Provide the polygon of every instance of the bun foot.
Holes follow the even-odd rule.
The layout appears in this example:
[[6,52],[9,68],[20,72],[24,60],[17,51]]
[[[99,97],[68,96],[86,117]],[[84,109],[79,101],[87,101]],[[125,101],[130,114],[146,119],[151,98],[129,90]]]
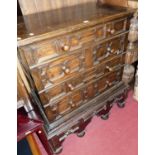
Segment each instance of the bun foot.
[[77,133],[78,138],[79,137],[83,137],[85,135],[85,131],[81,131],[83,132]]
[[109,113],[106,114],[101,116],[101,119],[104,120],[108,120],[109,118]]
[[124,108],[125,106],[125,102],[118,102],[117,105],[119,108]]
[[60,154],[62,152],[63,148],[61,147],[57,149],[55,149],[57,150],[53,152],[56,154]]

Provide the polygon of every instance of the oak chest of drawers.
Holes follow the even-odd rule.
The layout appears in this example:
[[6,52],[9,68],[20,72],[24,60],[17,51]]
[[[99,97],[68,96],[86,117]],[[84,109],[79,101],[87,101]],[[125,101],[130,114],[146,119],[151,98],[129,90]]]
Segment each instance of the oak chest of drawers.
[[109,112],[114,102],[117,102],[120,107],[124,106],[124,100],[126,96],[127,86],[122,83],[122,75],[124,64],[125,51],[127,43],[127,37],[130,19],[134,11],[126,8],[103,5],[99,7],[94,2],[57,10],[44,12],[25,16],[21,19],[18,25],[18,56],[32,91],[32,95],[39,109],[39,111],[45,123],[45,127],[48,139],[52,150],[56,153],[60,152],[62,148],[61,144],[68,135],[75,132],[79,137],[84,135],[84,129],[91,120],[94,115],[97,115],[104,119],[108,118]]

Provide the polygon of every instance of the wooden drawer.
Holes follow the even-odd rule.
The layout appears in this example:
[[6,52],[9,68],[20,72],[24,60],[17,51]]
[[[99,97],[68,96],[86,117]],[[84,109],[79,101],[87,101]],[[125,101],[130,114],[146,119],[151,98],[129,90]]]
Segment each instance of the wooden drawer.
[[112,59],[108,60],[105,62],[105,66],[104,73],[108,73],[113,71],[123,66],[123,55],[120,55]]
[[53,102],[63,97],[69,93],[75,90],[76,89],[80,88],[84,83],[84,75],[82,74],[83,75],[78,75],[75,77],[70,79],[65,82],[62,83],[58,85],[56,85],[50,88],[45,89],[39,92],[39,95],[43,105],[45,105]]
[[106,25],[104,24],[102,24],[95,27],[95,34],[94,32],[95,36],[94,34],[95,38],[94,36],[95,40],[95,41],[99,41],[99,40],[107,38],[106,37]]
[[102,42],[98,44],[93,47],[93,61],[94,65],[101,63],[101,62],[107,58],[109,58],[113,56],[115,56],[122,53],[124,50],[124,44],[126,40],[126,34],[119,36],[108,41],[104,42]]
[[21,48],[24,53],[24,55],[29,66],[32,67],[40,65],[45,62],[58,57],[62,55],[71,54],[71,52],[77,50],[81,50],[83,44],[88,42],[94,39],[95,28],[90,28],[86,30],[81,30],[81,31],[65,35],[52,39],[45,40],[31,44],[30,44],[27,46],[21,47]]
[[51,105],[44,106],[45,112],[47,117],[50,122],[53,121],[54,121],[62,117],[67,114],[76,109],[80,106],[86,103],[91,100],[91,99],[95,97],[96,89],[94,89],[95,87],[95,83],[93,82],[85,86],[85,85],[79,89],[74,91],[74,92],[69,95],[67,95],[64,97],[50,104]]
[[84,85],[78,89],[69,94],[64,97],[58,99],[54,101],[49,104],[44,106],[45,110],[45,112],[49,121],[53,121],[58,119],[62,117],[72,111],[76,109],[80,106],[86,103],[95,97],[112,87],[120,81],[122,76],[122,69],[116,70],[118,71],[113,72],[106,76],[102,76],[96,80],[93,80],[87,84]]
[[[92,28],[81,30],[80,31],[71,33],[66,35],[60,36],[56,38],[52,38],[47,40],[43,40],[39,42],[34,43],[27,46],[21,47],[21,48],[24,52],[25,57],[27,62],[30,67],[41,64],[51,59],[58,57],[62,55],[71,53],[73,51],[83,48],[83,44],[93,40],[96,41],[98,41],[106,38],[115,34],[122,33],[120,32],[126,31],[126,25],[127,19],[120,19],[115,21],[104,24],[100,24]],[[111,34],[111,30],[113,33],[113,29],[115,29],[115,33]]]
[[94,78],[95,78],[94,70],[92,69],[93,70],[86,71],[81,74],[77,74],[77,75],[57,85],[55,85],[51,87],[49,87],[43,90],[39,91],[39,94],[42,104],[45,105],[52,103],[59,99],[64,97],[66,95],[70,95],[68,94],[72,93],[81,87],[82,87],[89,82]]
[[80,34],[74,34],[70,35],[66,35],[59,37],[61,38],[51,39],[35,43],[23,48],[24,50],[25,57],[29,65],[29,66],[33,67],[32,66],[41,64],[49,60],[57,57],[61,55],[69,53],[71,51],[81,48],[82,45],[81,38]]
[[97,94],[101,94],[102,93],[108,89],[112,87],[119,82],[122,78],[122,71],[123,69],[121,68],[111,73],[106,76],[102,76],[98,78],[96,83],[98,92],[97,93]]
[[56,39],[51,39],[49,40],[45,40],[31,44],[30,44],[27,46],[21,47],[22,51],[23,49],[24,55],[25,57],[27,62],[30,67],[36,65],[37,65],[44,62],[48,60],[56,57],[59,56],[59,51],[57,41]]
[[107,73],[113,72],[115,70],[123,66],[124,61],[123,60],[124,56],[121,54],[117,56],[109,60],[109,59],[105,61],[97,66],[95,71],[96,75],[96,77],[98,77]]
[[117,34],[123,32],[127,30],[127,18],[123,19],[119,19],[111,22],[106,23],[106,37],[109,37]]
[[83,88],[80,89],[75,91],[71,94],[62,98],[63,99],[60,99],[53,103],[45,107],[45,112],[47,117],[50,122],[58,119],[62,117],[68,113],[74,110],[80,106],[83,102]]
[[77,74],[78,73],[83,71],[85,67],[85,57],[83,54],[83,52],[78,52],[69,56],[63,57],[60,58],[49,62],[44,64],[44,65],[39,66],[32,69],[31,68],[31,73],[37,88],[39,91],[45,89],[61,82],[62,82],[68,78],[69,78]]

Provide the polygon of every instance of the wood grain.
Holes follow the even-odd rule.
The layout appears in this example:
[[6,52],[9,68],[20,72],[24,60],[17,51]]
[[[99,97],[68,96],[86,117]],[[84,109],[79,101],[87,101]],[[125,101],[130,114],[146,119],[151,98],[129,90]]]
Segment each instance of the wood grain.
[[29,136],[28,134],[26,138],[31,149],[33,155],[42,155],[40,149],[39,151],[39,147],[38,147],[37,143],[33,134],[29,134]]
[[[124,17],[127,15],[132,14],[133,10],[131,9],[124,8],[120,7],[115,7],[104,5],[100,7],[95,4],[97,3],[85,3],[85,4],[73,6],[68,8],[64,8],[50,11],[42,12],[26,16],[23,17],[23,20],[19,20],[18,27],[18,37],[22,39],[18,39],[18,45],[30,44],[34,41],[37,41],[46,39],[50,37],[55,37],[61,34],[66,34],[73,31],[85,28],[89,29],[91,27],[97,24],[105,22],[114,19]],[[85,20],[88,23],[84,23]],[[102,33],[100,29],[100,32]],[[29,34],[34,34],[32,35]]]
[[107,4],[119,6],[127,7],[128,6],[127,3],[129,1],[125,0],[99,0]]
[[[125,105],[121,103],[125,100],[121,96],[128,87],[122,83],[122,74],[124,63],[124,52],[127,35],[129,29],[128,24],[131,17],[134,11],[125,7],[106,5],[96,5],[97,2],[89,3],[85,0],[74,1],[69,0],[63,1],[58,0],[58,1],[53,0],[51,3],[55,8],[59,8],[62,6],[67,6],[67,3],[70,3],[71,7],[63,7],[59,9],[41,12],[24,16],[25,23],[20,23],[18,27],[19,32],[18,35],[22,38],[18,41],[19,55],[29,77],[29,81],[34,85],[34,95],[40,112],[45,122],[45,126],[49,142],[54,153],[59,153],[63,150],[61,144],[68,135],[72,133],[76,133],[82,137],[86,126],[94,115],[107,115],[112,106],[112,102],[119,97],[121,102],[120,107]],[[46,1],[42,7],[40,0],[39,4],[34,4],[39,11],[51,4]],[[77,4],[82,3],[84,4],[77,5]]]
[[57,9],[59,8],[71,6],[84,3],[91,2],[96,2],[96,0],[19,0],[19,2],[22,12],[23,15],[26,15],[39,12],[43,12],[44,11]]

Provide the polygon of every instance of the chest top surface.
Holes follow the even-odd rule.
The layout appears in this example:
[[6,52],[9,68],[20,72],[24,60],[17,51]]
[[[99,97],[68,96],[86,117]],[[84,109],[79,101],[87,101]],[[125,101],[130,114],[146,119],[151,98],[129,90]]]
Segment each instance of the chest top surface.
[[48,38],[49,37],[55,37],[55,36],[81,29],[81,28],[85,28],[96,25],[96,24],[116,18],[122,17],[129,14],[133,12],[133,9],[124,8],[124,7],[109,6],[107,5],[99,6],[95,3],[91,2],[91,3],[82,4],[64,8],[53,10],[37,13],[23,16],[18,18],[18,22],[17,26],[18,32],[18,46],[20,46],[28,44],[32,42]]

